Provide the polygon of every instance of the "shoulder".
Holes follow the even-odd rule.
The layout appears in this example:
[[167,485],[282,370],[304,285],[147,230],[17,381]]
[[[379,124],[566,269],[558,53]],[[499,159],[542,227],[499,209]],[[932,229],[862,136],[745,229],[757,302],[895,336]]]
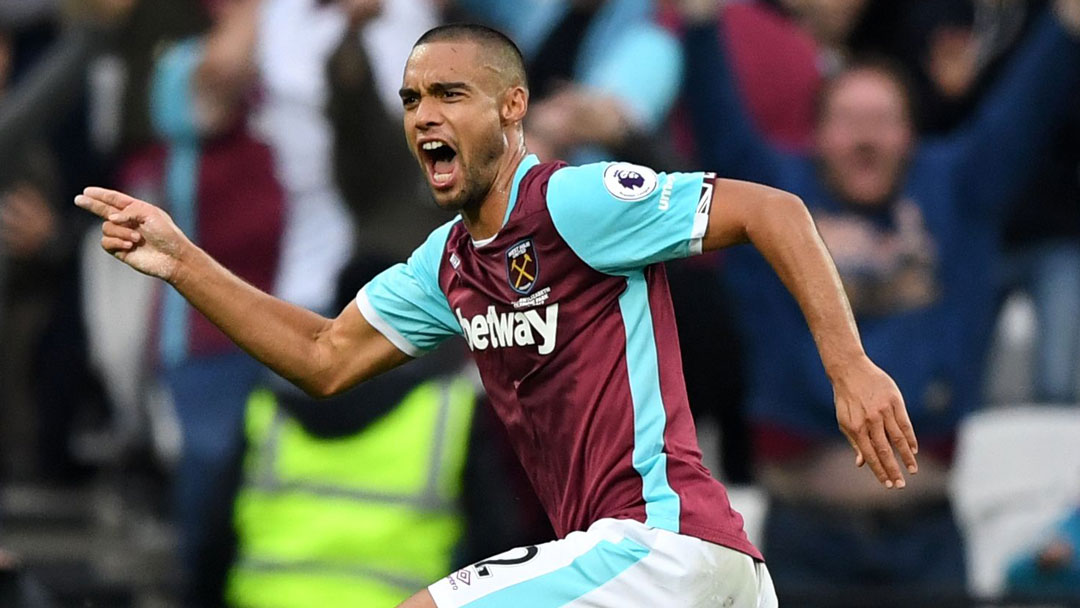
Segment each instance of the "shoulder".
[[514,208],[511,215],[518,217],[529,215],[544,208],[549,194],[549,186],[552,176],[568,165],[562,161],[552,161],[538,164],[528,170],[517,185],[512,195],[515,195]]
[[452,233],[462,229],[460,217],[456,217],[432,231],[422,244],[410,256],[408,264],[415,269],[428,274],[433,278],[438,276],[440,263]]
[[602,162],[578,166],[567,166],[559,169],[552,174],[548,187],[548,203],[558,205],[587,199],[592,201],[631,202],[642,200],[653,194],[660,186],[658,174],[650,168],[626,162]]

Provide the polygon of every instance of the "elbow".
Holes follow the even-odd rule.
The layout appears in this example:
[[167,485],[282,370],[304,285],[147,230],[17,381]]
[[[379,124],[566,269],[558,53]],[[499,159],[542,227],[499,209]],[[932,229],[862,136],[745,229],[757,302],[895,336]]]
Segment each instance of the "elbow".
[[766,206],[769,210],[770,219],[786,230],[796,230],[808,228],[815,231],[814,222],[805,202],[797,195],[784,191],[777,190],[769,195],[769,202]]
[[796,217],[809,218],[809,212],[802,198],[792,193],[781,190],[774,190],[768,197],[769,202],[768,205],[774,209],[774,213],[792,217]]
[[325,383],[310,382],[306,383],[297,383],[297,386],[302,389],[305,394],[312,399],[319,400],[327,399],[334,396],[338,393],[333,386]]
[[778,230],[785,232],[807,226],[813,227],[813,220],[805,203],[799,196],[788,192],[776,189],[771,189],[754,208],[756,212],[751,217],[747,227],[749,233],[763,230],[771,231]]
[[303,382],[296,382],[297,386],[303,390],[310,397],[317,400],[329,399],[336,396],[344,392],[350,388],[351,384],[330,374],[323,374],[321,376],[309,379]]

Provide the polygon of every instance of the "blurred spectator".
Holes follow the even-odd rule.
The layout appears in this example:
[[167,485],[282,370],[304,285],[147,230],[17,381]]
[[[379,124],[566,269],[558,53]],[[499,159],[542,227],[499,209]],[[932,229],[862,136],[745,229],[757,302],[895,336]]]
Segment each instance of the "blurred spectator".
[[[753,480],[751,436],[746,422],[745,349],[734,325],[733,303],[727,287],[713,278],[723,264],[723,254],[668,263],[668,276],[680,334],[680,344],[690,403],[696,420],[715,419],[720,429],[720,467],[724,479],[730,483],[749,483]],[[776,147],[793,151],[805,150],[812,142],[814,104],[822,84],[819,66],[819,44],[776,3],[757,1],[725,3],[707,0],[704,9],[722,13],[718,33],[728,43],[738,89],[756,128]],[[674,115],[670,125],[677,150],[687,158],[695,157],[695,144],[684,102]],[[683,29],[677,9],[667,2],[661,14],[661,21],[676,31]]]
[[[397,91],[400,86],[402,66],[411,48],[414,27],[429,23],[433,17],[431,8],[423,2],[406,2],[398,0],[384,4],[383,19],[373,34],[354,21],[330,56],[328,67],[329,89],[327,111],[333,130],[334,144],[333,155],[334,175],[358,228],[358,255],[377,254],[403,260],[410,254],[415,243],[423,241],[432,230],[450,217],[435,205],[417,162],[402,140],[402,105]],[[393,72],[378,65],[391,62],[383,40],[390,33],[400,56],[395,56]],[[385,92],[388,88],[393,99],[387,101]],[[382,58],[377,51],[382,46]]]
[[[212,32],[204,39],[186,40],[172,46],[158,59],[150,90],[152,122],[167,145],[161,153],[143,158],[162,172],[163,199],[178,224],[193,234],[194,240],[238,274],[263,289],[272,289],[278,268],[284,195],[276,176],[270,149],[252,136],[247,126],[248,108],[242,92],[227,105],[213,105],[201,95],[206,72],[228,58],[233,45],[252,37],[257,3],[237,2],[220,5]],[[161,304],[158,354],[179,420],[183,444],[175,482],[181,551],[187,582],[187,602],[205,607],[218,604],[229,557],[228,513],[240,453],[243,403],[264,372],[258,363],[237,348],[210,323],[168,291]],[[137,165],[129,165],[127,181],[139,180]]]
[[0,249],[4,252],[0,262],[0,307],[5,311],[0,317],[0,395],[5,471],[23,479],[39,475],[51,481],[74,481],[82,471],[71,456],[71,433],[77,414],[91,410],[101,415],[101,391],[86,364],[84,336],[79,311],[78,271],[73,261],[81,228],[89,224],[77,213],[72,213],[64,193],[76,166],[82,169],[76,180],[91,174],[96,164],[81,145],[68,145],[85,132],[81,129],[81,84],[86,60],[95,47],[84,28],[74,27],[58,39],[51,13],[34,11],[35,19],[22,12],[22,29],[8,29],[0,22]]
[[1004,219],[1005,205],[1016,197],[1037,169],[1035,161],[1069,107],[1080,79],[1080,2],[1056,2],[1058,16],[1044,15],[970,123],[945,138],[917,144],[905,80],[890,66],[879,62],[854,63],[824,87],[813,155],[789,155],[766,143],[753,128],[735,91],[724,47],[717,45],[711,10],[696,10],[689,0],[682,6],[700,22],[686,34],[688,98],[704,166],[727,176],[770,184],[800,194],[811,210],[834,257],[857,318],[868,354],[893,374],[906,399],[920,442],[920,474],[901,495],[882,492],[873,478],[850,470],[851,449],[830,439],[835,425],[832,391],[796,307],[760,257],[749,251],[732,251],[727,275],[734,287],[750,351],[751,408],[763,484],[772,498],[766,529],[766,550],[780,594],[834,588],[852,584],[918,584],[921,589],[959,591],[964,579],[962,543],[947,502],[945,480],[957,421],[979,404],[982,366],[993,315],[993,269],[998,256],[996,238]]
[[1069,599],[1076,600],[1080,599],[1080,506],[1057,525],[1046,540],[1040,543],[1030,552],[1017,558],[1010,567],[1007,580],[1008,590],[1011,595],[1029,598],[1043,598],[1047,597],[1062,600]]
[[844,66],[849,55],[849,45],[850,37],[857,27],[864,12],[870,3],[866,0],[779,0],[778,4],[784,8],[817,42],[820,48],[820,58],[824,72],[831,76]]
[[675,101],[682,70],[681,52],[675,39],[653,22],[653,5],[647,0],[532,0],[512,4],[490,0],[458,0],[457,5],[473,18],[492,24],[512,37],[525,55],[530,89],[531,112],[526,131],[528,148],[545,160],[559,158],[578,163],[614,157],[668,169],[672,165],[670,155],[665,156],[667,140],[654,137]]
[[[1029,397],[1038,402],[1076,403],[1080,398],[1080,318],[1074,313],[1080,306],[1080,105],[1060,125],[1050,146],[1039,152],[1039,171],[1012,204],[1003,231],[1005,254],[998,278],[1003,297],[1016,290],[1026,292],[1033,300],[1037,322],[1030,376],[1033,380]],[[942,134],[960,125],[998,74],[1024,32],[1029,30],[1045,1],[1003,3],[990,0],[947,0],[938,2],[906,2],[874,7],[873,22],[854,44],[895,57],[913,68],[920,132]]]
[[[811,143],[814,103],[821,86],[818,43],[779,7],[768,2],[758,1],[723,3],[709,0],[723,16],[718,21],[722,38],[727,41],[739,89],[756,128],[775,145],[791,150],[805,150]],[[665,23],[676,29],[681,29],[678,11],[668,2],[661,16]],[[683,116],[679,115],[678,125],[682,148],[692,148],[693,142]]]
[[[319,3],[302,0],[238,0],[211,4],[216,26],[205,40],[180,43],[159,60],[152,96],[155,124],[171,143],[165,158],[166,199],[176,223],[197,235],[201,245],[239,274],[284,299],[324,314],[331,313],[334,282],[354,247],[357,231],[335,181],[335,162],[339,163],[338,175],[352,175],[334,155],[350,149],[346,142],[365,141],[364,133],[334,133],[328,114],[340,117],[341,107],[331,107],[333,60],[336,50],[353,47],[356,39],[375,40],[365,74],[352,74],[367,105],[349,110],[375,113],[357,118],[383,124],[388,56],[397,50],[398,73],[414,37],[428,25],[427,13],[415,3],[395,3],[389,10],[381,1],[353,0]],[[183,552],[191,576],[191,601],[199,605],[219,604],[229,553],[227,512],[236,478],[244,404],[255,385],[268,380],[262,367],[236,348],[170,291],[162,303],[161,357],[183,430],[184,448],[178,483]],[[355,196],[360,210],[376,190],[395,169],[377,163],[381,181]],[[370,147],[349,162],[369,162],[377,152]]]

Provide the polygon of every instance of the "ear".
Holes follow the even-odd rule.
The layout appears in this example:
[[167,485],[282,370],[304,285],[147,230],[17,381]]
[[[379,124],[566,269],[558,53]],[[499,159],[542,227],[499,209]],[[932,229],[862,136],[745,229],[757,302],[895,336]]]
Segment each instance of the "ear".
[[501,117],[504,123],[519,123],[523,121],[527,112],[528,106],[528,98],[529,94],[526,88],[516,85],[509,88],[505,93],[501,110]]

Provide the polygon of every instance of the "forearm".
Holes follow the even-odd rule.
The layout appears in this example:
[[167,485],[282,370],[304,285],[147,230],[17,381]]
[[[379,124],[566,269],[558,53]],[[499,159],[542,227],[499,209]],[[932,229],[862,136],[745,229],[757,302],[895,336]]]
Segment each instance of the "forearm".
[[332,391],[328,387],[333,374],[324,340],[333,322],[317,314],[264,293],[236,276],[195,245],[188,244],[169,282],[198,310],[242,348],[274,371],[312,395],[324,396]]
[[916,472],[917,441],[899,390],[891,378],[869,360],[863,349],[851,309],[837,271],[806,207],[796,195],[758,184],[720,178],[714,184],[708,224],[702,245],[707,251],[742,242],[751,242],[768,262],[798,303],[809,326],[834,392],[838,424],[856,452],[856,465],[868,463],[880,482],[888,488],[904,487],[905,483],[892,450],[897,449],[910,472]]
[[805,205],[796,196],[778,191],[764,199],[746,220],[746,238],[766,259],[798,303],[815,341],[827,374],[835,382],[844,370],[853,363],[866,358],[851,309],[838,273]]

